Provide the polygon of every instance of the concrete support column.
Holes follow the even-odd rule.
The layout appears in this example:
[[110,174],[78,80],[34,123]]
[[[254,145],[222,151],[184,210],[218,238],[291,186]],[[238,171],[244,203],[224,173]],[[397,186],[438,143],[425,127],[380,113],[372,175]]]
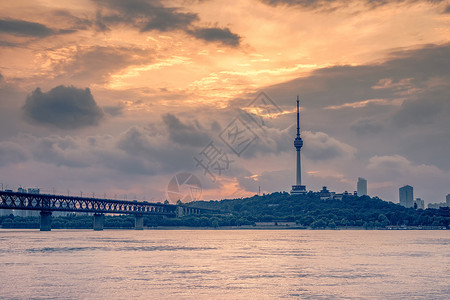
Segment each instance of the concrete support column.
[[143,230],[143,216],[141,215],[136,214],[135,217],[135,230]]
[[185,214],[184,215],[184,211],[183,207],[179,206],[177,206],[176,209],[176,216],[179,218],[183,217]]
[[301,179],[301,158],[300,149],[297,149],[297,161],[296,178],[296,185],[301,185],[302,180]]
[[51,211],[41,211],[40,214],[40,231],[51,231],[52,213]]
[[104,228],[104,214],[96,213],[94,215],[93,229],[96,231],[102,231]]

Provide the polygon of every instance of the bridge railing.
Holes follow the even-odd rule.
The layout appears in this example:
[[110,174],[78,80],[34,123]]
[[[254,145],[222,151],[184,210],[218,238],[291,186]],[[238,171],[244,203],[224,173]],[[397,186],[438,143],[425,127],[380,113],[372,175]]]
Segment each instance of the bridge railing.
[[205,209],[169,204],[153,203],[145,201],[141,202],[135,200],[131,201],[96,198],[87,198],[70,196],[41,194],[34,194],[4,191],[0,191],[0,209],[30,210],[51,211],[83,212],[102,213],[125,214],[154,215],[179,216],[192,214],[211,213],[212,211]]

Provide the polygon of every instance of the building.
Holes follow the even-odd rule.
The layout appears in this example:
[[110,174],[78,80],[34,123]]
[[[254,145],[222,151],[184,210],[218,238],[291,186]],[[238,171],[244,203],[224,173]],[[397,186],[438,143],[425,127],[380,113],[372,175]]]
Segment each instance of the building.
[[343,194],[341,193],[339,194],[334,194],[333,197],[334,200],[342,200],[343,198]]
[[414,206],[417,209],[425,209],[424,200],[423,200],[420,198],[416,198]]
[[447,207],[450,207],[450,195],[449,193],[446,197],[446,201]]
[[442,207],[446,207],[447,203],[446,202],[442,202],[440,203],[429,203],[428,206],[429,209],[440,209]]
[[297,96],[297,130],[296,137],[294,141],[294,147],[296,148],[297,154],[296,175],[296,184],[292,186],[291,195],[296,195],[305,194],[306,192],[306,186],[301,184],[301,157],[300,152],[303,145],[303,142],[300,136],[299,114],[299,96]]
[[414,207],[413,187],[408,185],[404,186],[399,189],[399,204],[405,207],[410,208]]
[[319,193],[320,199],[323,200],[329,200],[333,198],[333,194],[328,190],[326,186],[323,186],[322,190]]
[[357,188],[357,196],[362,196],[367,195],[367,180],[361,177],[358,177]]

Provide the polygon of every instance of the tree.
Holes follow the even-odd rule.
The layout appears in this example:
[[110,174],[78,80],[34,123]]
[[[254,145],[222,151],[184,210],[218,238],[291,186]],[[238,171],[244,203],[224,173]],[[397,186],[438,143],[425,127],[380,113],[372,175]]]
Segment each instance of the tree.
[[336,229],[336,225],[334,221],[330,221],[328,224],[328,227],[331,229]]
[[389,221],[385,214],[379,214],[378,219],[379,224],[380,222],[380,227],[385,227],[389,225]]
[[324,219],[320,219],[316,221],[315,221],[310,225],[312,229],[326,228],[327,224],[327,223]]

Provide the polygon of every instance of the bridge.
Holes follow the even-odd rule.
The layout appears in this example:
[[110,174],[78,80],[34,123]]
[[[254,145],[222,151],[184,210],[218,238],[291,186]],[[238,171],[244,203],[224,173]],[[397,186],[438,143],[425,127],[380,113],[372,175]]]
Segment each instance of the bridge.
[[0,191],[0,209],[29,210],[35,210],[40,211],[40,231],[51,231],[52,211],[79,212],[90,213],[94,213],[93,226],[93,230],[103,230],[104,224],[104,214],[130,214],[135,216],[135,229],[139,230],[143,230],[143,217],[146,215],[161,215],[169,217],[181,217],[186,215],[208,213],[216,213],[215,211],[206,209],[190,207],[182,205],[167,204],[146,202],[107,199],[66,196],[61,195],[35,194],[6,191]]

